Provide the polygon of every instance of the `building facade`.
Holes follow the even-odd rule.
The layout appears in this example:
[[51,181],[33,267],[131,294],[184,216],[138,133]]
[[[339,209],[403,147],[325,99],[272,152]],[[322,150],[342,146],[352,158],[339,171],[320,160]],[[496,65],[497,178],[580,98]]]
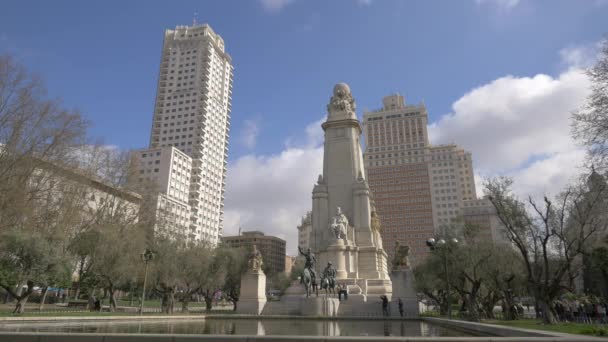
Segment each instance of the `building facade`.
[[189,191],[191,179],[192,159],[187,155],[175,147],[161,147],[141,150],[134,153],[135,176],[140,182],[147,181],[156,184],[158,193],[154,206],[156,207],[155,232],[164,233],[187,240],[190,232],[191,207],[189,203]]
[[414,264],[428,253],[428,248],[425,243],[427,239],[443,232],[445,227],[449,227],[461,213],[463,200],[475,199],[475,186],[473,177],[471,155],[456,145],[431,146],[428,136],[428,113],[424,104],[407,105],[403,96],[396,94],[384,97],[382,109],[363,113],[363,122],[366,145],[364,154],[367,176],[378,214],[382,223],[382,238],[390,261],[393,256],[393,248],[396,241],[410,246],[410,259]]
[[307,248],[311,247],[310,242],[311,244],[312,221],[312,212],[309,211],[302,219],[300,225],[297,226],[298,232],[298,245],[302,250],[306,250]]
[[[162,50],[157,92],[150,139],[150,151],[171,147],[175,148],[190,158],[189,183],[186,190],[180,189],[178,195],[179,199],[164,192],[166,201],[178,201],[181,209],[186,210],[185,202],[189,207],[187,236],[190,241],[206,241],[212,244],[218,243],[223,231],[223,210],[226,179],[233,71],[230,56],[226,53],[223,39],[206,25],[179,26],[172,30],[166,30]],[[159,173],[167,173],[178,165],[163,164],[164,172],[159,168]],[[182,201],[184,197],[182,192],[187,193],[187,201]],[[171,190],[159,182],[159,187]],[[146,151],[139,151],[140,155]]]
[[506,231],[499,219],[495,208],[489,199],[485,198],[469,200],[463,202],[462,214],[462,218],[465,224],[469,224],[477,226],[479,230],[477,238],[484,241],[491,241],[495,243],[508,243],[508,239],[506,235]]
[[255,245],[262,255],[266,270],[270,270],[268,276],[280,273],[285,272],[286,268],[285,264],[286,256],[286,241],[277,237],[266,235],[262,232],[258,231],[248,231],[236,236],[226,236],[221,239],[228,246],[235,248],[245,248],[249,250]]

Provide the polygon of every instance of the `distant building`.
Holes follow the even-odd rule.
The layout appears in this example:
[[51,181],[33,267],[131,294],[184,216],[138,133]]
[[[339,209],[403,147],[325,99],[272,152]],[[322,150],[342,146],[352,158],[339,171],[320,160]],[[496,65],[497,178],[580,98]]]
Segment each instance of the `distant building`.
[[243,248],[251,249],[253,245],[256,245],[258,250],[261,252],[265,266],[269,271],[268,276],[279,273],[284,272],[286,268],[285,264],[286,248],[286,241],[277,237],[266,235],[262,232],[258,231],[250,231],[246,232],[242,232],[242,235],[236,236],[226,236],[221,239],[227,245],[234,248],[245,247]]
[[310,247],[311,240],[312,224],[312,213],[309,211],[302,219],[300,225],[297,226],[298,232],[298,245],[303,251]]
[[134,172],[134,177],[141,182],[146,180],[156,184],[158,193],[153,206],[157,208],[154,223],[155,232],[162,233],[188,240],[194,240],[195,235],[190,228],[191,207],[189,203],[189,188],[191,179],[192,159],[185,153],[174,147],[164,147],[140,150],[132,153]]
[[[77,168],[70,168],[42,160],[38,159],[36,163],[37,172],[33,176],[32,183],[39,179],[48,184],[46,187],[46,192],[50,200],[54,200],[66,194],[73,196],[79,192],[86,201],[86,205],[82,208],[88,213],[95,213],[100,209],[106,208],[108,210],[121,210],[125,217],[130,217],[132,222],[137,222],[139,218],[140,207],[142,203],[142,197],[136,193],[113,185],[94,175],[88,174],[82,170]],[[79,190],[75,190],[76,186]]]
[[462,215],[462,201],[476,199],[471,154],[455,145],[446,145],[432,146],[429,141],[427,128],[428,122],[428,114],[424,104],[406,105],[403,95],[395,94],[383,98],[383,108],[363,113],[363,121],[366,146],[364,155],[367,177],[381,223],[381,233],[385,249],[392,261],[395,240],[410,246],[411,261],[415,264],[429,251],[425,243],[427,239],[441,233]]
[[495,243],[508,243],[505,228],[498,217],[494,206],[488,198],[479,199],[463,201],[462,215],[463,221],[466,224],[476,225],[479,229],[477,238],[484,241],[491,241]]
[[292,269],[294,266],[296,261],[296,257],[294,256],[285,255],[285,268],[284,272],[287,274],[291,274]]
[[[161,55],[155,106],[149,144],[150,150],[157,151],[172,147],[179,150],[190,158],[190,163],[188,184],[184,190],[181,183],[169,183],[167,192],[173,191],[175,195],[162,193],[159,209],[164,200],[170,215],[168,220],[174,218],[175,222],[169,223],[169,228],[180,232],[190,241],[206,241],[214,245],[218,243],[223,231],[224,197],[226,181],[233,70],[231,58],[225,50],[224,40],[207,25],[180,26],[165,31]],[[165,170],[173,169],[179,164],[164,164]],[[189,214],[185,221],[187,228],[183,227],[183,213]],[[174,151],[166,153],[172,155],[182,155]],[[185,169],[177,169],[182,175],[186,173]],[[179,190],[170,187],[179,186]],[[158,173],[163,169],[158,166]]]

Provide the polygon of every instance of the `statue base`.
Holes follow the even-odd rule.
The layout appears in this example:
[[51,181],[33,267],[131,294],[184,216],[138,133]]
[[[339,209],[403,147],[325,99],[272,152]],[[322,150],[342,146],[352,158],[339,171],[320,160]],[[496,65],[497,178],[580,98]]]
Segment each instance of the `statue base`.
[[262,311],[267,301],[265,293],[266,281],[266,275],[260,271],[258,272],[249,272],[242,275],[241,280],[241,292],[239,300],[237,304],[237,313],[244,314],[250,314],[259,315]]
[[390,275],[392,282],[393,291],[392,296],[391,306],[396,312],[392,310],[392,316],[396,316],[399,315],[398,306],[399,297],[403,301],[404,317],[419,317],[419,307],[418,300],[414,285],[414,275],[411,269],[408,267],[400,270],[393,270]]
[[340,303],[339,298],[327,297],[324,295],[320,295],[317,297],[301,298],[300,305],[301,315],[306,316],[313,316],[334,317],[338,315],[338,311]]

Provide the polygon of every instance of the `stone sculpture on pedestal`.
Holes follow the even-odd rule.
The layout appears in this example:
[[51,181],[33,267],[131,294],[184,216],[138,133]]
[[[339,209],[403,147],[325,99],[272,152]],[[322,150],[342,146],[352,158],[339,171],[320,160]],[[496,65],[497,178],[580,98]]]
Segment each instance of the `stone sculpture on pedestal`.
[[238,313],[259,315],[262,311],[267,301],[265,292],[266,286],[266,277],[262,269],[263,262],[261,253],[258,250],[256,245],[254,245],[248,259],[248,268],[241,278],[241,283],[239,303],[237,310]]
[[336,270],[336,280],[348,286],[354,300],[366,301],[366,296],[390,295],[392,289],[387,266],[387,254],[382,248],[382,242],[376,222],[372,221],[372,207],[370,203],[370,191],[365,176],[365,171],[360,143],[361,127],[355,112],[356,104],[348,85],[340,83],[334,86],[333,94],[327,106],[328,116],[322,127],[325,133],[323,171],[313,189],[311,247],[321,264],[332,262]]
[[393,288],[393,296],[392,298],[393,306],[399,307],[401,311],[405,312],[406,317],[417,317],[419,313],[418,301],[414,285],[414,276],[408,259],[410,247],[407,245],[401,245],[398,240],[395,242],[394,257],[392,263],[391,277]]

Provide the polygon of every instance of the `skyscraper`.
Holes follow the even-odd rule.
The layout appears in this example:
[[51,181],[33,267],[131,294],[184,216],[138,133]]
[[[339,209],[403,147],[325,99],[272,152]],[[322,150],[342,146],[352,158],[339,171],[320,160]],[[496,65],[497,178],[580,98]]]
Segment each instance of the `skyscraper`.
[[363,119],[366,148],[364,156],[369,184],[382,225],[381,233],[385,248],[391,261],[395,240],[410,245],[410,254],[414,263],[429,251],[424,241],[451,225],[461,214],[462,201],[475,198],[475,186],[473,178],[471,154],[455,145],[446,145],[432,146],[429,141],[427,129],[428,115],[425,104],[407,105],[403,96],[396,94],[384,98],[382,109],[364,113]]
[[[216,245],[222,235],[224,195],[226,183],[227,162],[233,71],[230,56],[226,53],[223,39],[205,24],[190,26],[178,26],[173,30],[165,30],[155,107],[150,140],[150,150],[157,151],[169,147],[176,148],[191,158],[191,166],[187,199],[189,208],[187,238],[192,241],[204,240]],[[179,166],[171,162],[161,167],[177,170]],[[162,174],[168,171],[157,168],[155,172]],[[140,157],[146,151],[138,151]],[[169,183],[168,191],[172,189]]]

